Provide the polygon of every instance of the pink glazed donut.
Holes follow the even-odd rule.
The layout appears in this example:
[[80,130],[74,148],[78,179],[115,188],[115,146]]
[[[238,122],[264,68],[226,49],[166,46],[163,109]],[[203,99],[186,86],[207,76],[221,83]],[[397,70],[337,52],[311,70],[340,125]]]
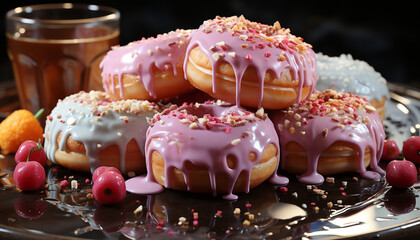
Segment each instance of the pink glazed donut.
[[174,97],[193,90],[192,86],[185,80],[182,66],[191,31],[193,30],[188,30],[176,29],[178,30],[133,42],[121,47],[115,47],[109,51],[100,64],[102,71],[103,86],[106,92],[114,98],[121,99],[157,100]]
[[225,17],[218,17],[214,19],[205,21],[200,28],[191,34],[191,40],[187,50],[184,66],[184,72],[188,80],[197,88],[216,98],[241,106],[257,108],[262,107],[266,109],[279,109],[287,107],[294,103],[304,99],[311,94],[315,86],[317,77],[316,60],[312,47],[300,38],[291,34],[289,29],[281,28],[278,22],[271,26],[250,21],[241,16]]
[[[314,93],[308,100],[297,103],[286,109],[273,112],[270,116],[274,123],[279,136],[281,151],[281,168],[295,174],[300,174],[298,181],[309,184],[318,184],[324,181],[323,175],[334,174],[344,172],[359,172],[363,178],[379,179],[384,172],[378,165],[383,149],[385,134],[383,126],[379,115],[374,107],[370,105],[366,99],[353,94],[339,92],[335,90],[326,90]],[[366,171],[368,165],[372,171]]]
[[[278,166],[279,154],[278,138],[272,123],[267,117],[262,108],[255,113],[247,111],[220,101],[208,101],[202,104],[185,104],[179,107],[173,105],[152,119],[153,124],[149,127],[146,138],[146,162],[148,173],[144,181],[138,183],[137,188],[147,192],[149,182],[156,182],[167,188],[200,193],[224,194],[224,199],[237,199],[233,192],[246,192],[269,178],[271,182],[279,184],[287,184],[289,179],[277,175],[276,171]],[[136,191],[128,181],[127,191]]]

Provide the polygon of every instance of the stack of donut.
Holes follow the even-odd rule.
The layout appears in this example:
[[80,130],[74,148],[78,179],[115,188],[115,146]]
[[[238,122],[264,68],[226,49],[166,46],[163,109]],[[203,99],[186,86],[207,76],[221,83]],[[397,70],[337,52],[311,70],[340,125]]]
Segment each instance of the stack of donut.
[[[322,174],[356,171],[369,178],[380,178],[381,169],[376,165],[383,147],[384,131],[377,111],[364,97],[332,90],[320,92],[315,89],[317,78],[316,56],[310,44],[295,36],[277,22],[273,26],[249,21],[242,16],[218,17],[206,21],[196,30],[178,30],[113,48],[101,62],[103,85],[106,93],[94,92],[76,94],[60,101],[47,120],[46,134],[47,138],[46,148],[50,159],[69,168],[77,170],[92,170],[101,165],[110,165],[118,167],[124,171],[148,172],[144,175],[127,180],[127,190],[136,193],[150,193],[162,191],[163,187],[200,193],[223,194],[225,199],[236,199],[235,192],[246,192],[268,179],[274,184],[287,184],[289,179],[277,174],[278,166],[291,173],[301,174],[298,179],[307,183],[319,183],[323,181]],[[192,100],[182,104],[165,104],[175,97],[190,96],[195,94],[206,97],[198,102]],[[99,150],[112,148],[117,152],[118,160],[111,163],[100,159],[104,154]],[[84,168],[67,163],[76,155],[84,164]],[[129,156],[135,156],[140,165],[131,168]],[[70,148],[72,141],[76,142],[80,148]],[[319,144],[317,148],[309,147],[312,142]],[[365,170],[368,163],[373,171]],[[102,94],[105,99],[95,99]],[[130,104],[138,106],[133,110]],[[137,155],[128,151],[134,149]],[[63,164],[62,158],[69,159]],[[147,122],[147,131],[143,125]]]

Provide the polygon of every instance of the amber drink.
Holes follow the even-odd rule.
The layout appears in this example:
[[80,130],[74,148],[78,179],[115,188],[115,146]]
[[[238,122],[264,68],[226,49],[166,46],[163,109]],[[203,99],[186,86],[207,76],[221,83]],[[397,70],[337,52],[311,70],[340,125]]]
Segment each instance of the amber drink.
[[81,90],[102,90],[102,85],[99,64],[103,57],[110,48],[119,43],[119,12],[112,8],[102,6],[64,3],[66,4],[48,4],[20,7],[9,11],[6,16],[6,34],[9,57],[12,63],[15,81],[18,89],[21,106],[33,112],[37,112],[41,108],[45,108],[47,115],[54,108],[58,100]]

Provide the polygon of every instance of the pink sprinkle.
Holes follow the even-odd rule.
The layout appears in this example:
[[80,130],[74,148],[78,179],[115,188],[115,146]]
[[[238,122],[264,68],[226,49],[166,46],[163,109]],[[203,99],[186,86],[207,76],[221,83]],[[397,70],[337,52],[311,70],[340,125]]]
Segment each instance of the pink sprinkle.
[[264,49],[265,48],[265,44],[263,43],[258,43],[257,46],[259,49]]
[[58,170],[54,168],[52,171],[53,174],[57,173]]
[[252,207],[252,204],[248,203],[245,205],[245,207],[250,208]]
[[344,188],[342,187],[339,188],[340,191],[344,191]]
[[162,230],[162,227],[160,226],[156,226],[156,230]]
[[168,235],[172,236],[174,234],[171,230],[170,232],[169,230]]
[[227,229],[225,233],[227,234],[231,233],[230,232],[229,228],[228,231]]
[[263,55],[266,57],[270,57],[271,55],[271,53],[269,52],[267,52]]
[[85,183],[89,183],[91,181],[89,179],[85,179]]
[[60,187],[62,188],[68,186],[68,184],[69,184],[67,180],[64,180],[60,182]]
[[313,202],[310,203],[311,206],[315,206],[316,204]]
[[346,192],[342,192],[342,194],[341,192],[342,196],[346,196]]
[[283,193],[288,191],[288,188],[286,187],[280,187],[280,191],[283,192]]
[[198,220],[199,219],[198,215],[194,215],[193,218],[194,220]]
[[159,226],[163,226],[164,224],[164,222],[163,221],[159,221],[158,224]]
[[230,128],[229,126],[225,128],[225,133],[228,134],[231,132],[231,126]]
[[196,220],[193,221],[193,226],[197,226],[198,225],[198,221]]
[[195,210],[193,209],[191,209],[191,213],[194,213]]
[[227,49],[227,47],[223,45],[222,45],[219,47],[223,50],[221,51],[226,51]]
[[252,56],[249,54],[245,56],[245,59],[249,61],[252,61]]

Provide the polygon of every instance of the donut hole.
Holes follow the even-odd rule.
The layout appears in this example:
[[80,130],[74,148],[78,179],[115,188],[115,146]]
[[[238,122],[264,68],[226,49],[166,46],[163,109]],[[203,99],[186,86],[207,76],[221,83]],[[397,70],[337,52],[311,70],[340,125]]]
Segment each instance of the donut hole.
[[[346,172],[357,172],[359,169],[359,160],[360,154],[356,145],[351,143],[341,141],[337,141],[322,152],[318,160],[317,172],[323,175],[327,175]],[[283,167],[287,171],[296,174],[301,174],[307,171],[308,167],[308,152],[303,146],[294,141],[286,143],[285,150],[287,153]],[[369,165],[371,158],[371,153],[372,151],[370,147],[366,147],[364,151],[363,166],[365,168]]]

